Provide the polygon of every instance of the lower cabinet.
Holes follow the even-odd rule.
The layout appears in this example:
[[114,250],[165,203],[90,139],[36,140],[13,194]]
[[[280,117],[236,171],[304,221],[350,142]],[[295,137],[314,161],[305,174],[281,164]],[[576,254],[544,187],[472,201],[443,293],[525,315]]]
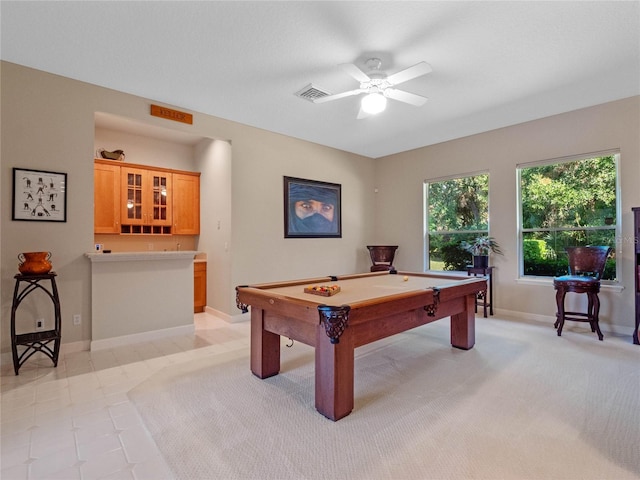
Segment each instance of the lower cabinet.
[[198,313],[203,312],[206,305],[207,279],[207,262],[194,262],[194,313]]

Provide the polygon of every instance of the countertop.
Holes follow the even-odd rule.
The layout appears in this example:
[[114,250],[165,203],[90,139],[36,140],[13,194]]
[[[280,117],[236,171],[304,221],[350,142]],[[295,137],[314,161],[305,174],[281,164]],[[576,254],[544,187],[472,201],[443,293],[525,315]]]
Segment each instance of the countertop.
[[[202,254],[202,252],[196,251],[151,251],[147,252],[126,252],[104,253],[86,253],[85,256],[92,262],[116,262],[139,261],[168,261],[175,260],[194,259]],[[201,261],[207,259],[197,258]]]

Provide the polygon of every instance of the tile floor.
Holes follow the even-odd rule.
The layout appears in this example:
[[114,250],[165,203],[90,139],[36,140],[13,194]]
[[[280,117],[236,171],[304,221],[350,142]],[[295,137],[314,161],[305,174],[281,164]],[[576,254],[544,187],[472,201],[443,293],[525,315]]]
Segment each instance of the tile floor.
[[0,425],[0,479],[5,480],[45,479],[169,479],[173,476],[127,395],[128,391],[165,366],[219,353],[249,348],[249,321],[231,324],[205,313],[195,315],[195,335],[174,337],[127,346],[93,352],[85,351],[61,355],[56,369],[48,358],[29,359],[15,376],[12,363],[2,365],[0,373],[1,408]]

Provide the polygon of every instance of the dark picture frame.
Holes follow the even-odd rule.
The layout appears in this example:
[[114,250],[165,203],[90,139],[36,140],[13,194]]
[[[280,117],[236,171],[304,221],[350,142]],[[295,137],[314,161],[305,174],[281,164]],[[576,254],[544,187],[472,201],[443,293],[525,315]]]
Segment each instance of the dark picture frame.
[[333,183],[284,176],[284,238],[342,238],[341,211],[341,185]]
[[37,221],[66,222],[67,204],[67,174],[63,173],[40,170],[13,168],[12,220],[19,221]]

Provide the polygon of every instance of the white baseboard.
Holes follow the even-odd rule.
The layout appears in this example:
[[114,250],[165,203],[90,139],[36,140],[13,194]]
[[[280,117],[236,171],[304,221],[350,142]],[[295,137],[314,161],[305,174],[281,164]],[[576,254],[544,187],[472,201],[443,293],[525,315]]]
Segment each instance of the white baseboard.
[[[555,316],[534,314],[523,312],[500,309],[495,309],[496,316],[502,317],[506,317],[515,319],[532,320],[548,324],[552,326],[555,322],[556,318]],[[615,335],[632,336],[634,328],[625,326],[604,323],[601,316],[599,326],[602,332]],[[566,326],[574,322],[565,323]]]
[[187,325],[159,330],[151,331],[99,340],[91,341],[90,350],[94,351],[134,344],[173,336],[186,335],[193,335],[195,332],[195,326],[193,323]]
[[90,341],[88,340],[66,343],[61,344],[60,351],[60,355],[63,356],[67,354],[90,350]]
[[0,355],[0,365],[12,364],[13,360],[11,351],[7,352],[5,352]]
[[205,307],[205,312],[223,320],[229,323],[237,323],[250,320],[250,313],[245,313],[247,314],[242,313],[235,315],[230,315],[220,311],[208,306]]
[[[81,341],[66,343],[61,343],[59,357],[60,358],[67,354],[83,351],[88,351],[90,347],[90,343],[87,339],[86,341]],[[0,365],[13,364],[12,351],[1,353],[0,358]],[[43,353],[38,352],[34,354],[34,358],[40,357],[47,358]]]
[[[191,324],[178,327],[100,340],[92,341],[86,340],[61,344],[61,355],[82,351],[94,351],[164,338],[172,336],[185,335],[191,335],[195,333],[195,325]],[[502,318],[506,317],[515,319],[532,320],[551,325],[555,322],[555,316],[541,315],[502,309],[496,309],[496,315]],[[250,320],[250,313],[243,313],[235,315],[229,315],[207,306],[204,311],[230,323],[238,323]],[[611,334],[633,336],[633,327],[629,327],[617,325],[611,325],[600,322],[601,331]],[[13,360],[11,351],[0,354],[0,365],[11,364]]]

